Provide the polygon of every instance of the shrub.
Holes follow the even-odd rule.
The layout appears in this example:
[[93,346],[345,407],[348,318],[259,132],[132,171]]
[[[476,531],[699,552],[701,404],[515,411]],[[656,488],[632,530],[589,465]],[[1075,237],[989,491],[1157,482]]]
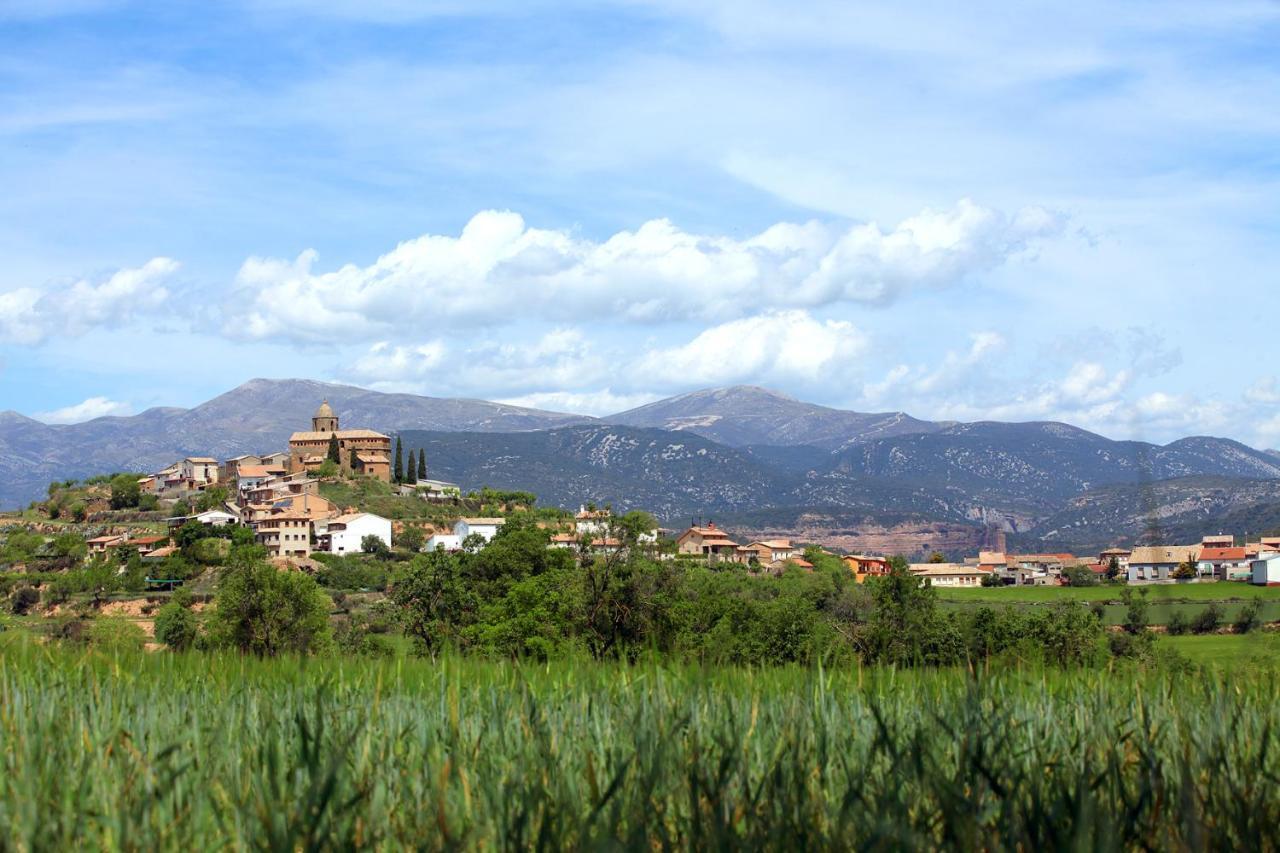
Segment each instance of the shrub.
[[1181,611],[1175,611],[1168,621],[1166,628],[1168,634],[1173,635],[1183,635],[1188,631],[1189,627],[1188,621]]
[[1215,603],[1211,603],[1207,607],[1194,617],[1190,626],[1194,634],[1206,634],[1216,631],[1222,618],[1222,608]]
[[1260,606],[1257,600],[1253,600],[1246,604],[1238,615],[1233,624],[1233,631],[1238,634],[1246,634],[1256,629],[1260,623]]
[[33,587],[24,585],[17,588],[12,594],[10,608],[14,615],[25,615],[40,602],[40,592]]
[[155,639],[176,651],[182,651],[191,648],[195,642],[199,631],[199,620],[190,608],[192,601],[190,594],[180,589],[157,613],[155,621]]

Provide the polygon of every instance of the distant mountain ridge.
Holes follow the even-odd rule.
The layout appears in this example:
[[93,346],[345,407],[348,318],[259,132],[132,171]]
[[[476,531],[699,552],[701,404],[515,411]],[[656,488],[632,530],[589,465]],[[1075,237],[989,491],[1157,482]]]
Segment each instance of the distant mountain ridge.
[[[1154,485],[1190,478],[1219,478],[1213,508],[1248,518],[1270,518],[1271,484],[1280,484],[1280,455],[1221,438],[1193,437],[1162,445],[1111,439],[1062,423],[932,423],[897,413],[865,414],[817,406],[751,385],[689,393],[601,419],[482,401],[421,397],[304,380],[258,379],[191,409],[156,408],[131,417],[108,417],[74,425],[47,425],[13,412],[0,413],[0,506],[14,506],[42,496],[49,480],[120,470],[153,470],[187,454],[224,457],[283,448],[291,432],[306,428],[319,401],[327,398],[345,424],[401,434],[410,447],[426,447],[431,475],[456,481],[468,489],[485,485],[533,490],[547,503],[572,506],[586,499],[648,509],[674,523],[690,516],[737,518],[747,531],[822,535],[852,547],[886,547],[898,537],[916,549],[930,546],[971,547],[989,542],[994,529],[1030,544],[1043,534],[1061,548],[1076,542],[1091,545],[1099,535],[1139,537],[1143,527],[1113,494],[1185,495],[1185,488],[1153,492]],[[1115,524],[1089,523],[1089,501],[1097,499]]]
[[755,386],[734,386],[726,388],[703,390],[673,397],[603,418],[613,424],[692,432],[733,447],[756,445],[788,446],[807,445],[832,450],[875,438],[936,431],[947,426],[919,420],[900,412],[871,414],[835,409],[799,401],[784,394]]
[[191,453],[224,458],[242,454],[283,450],[291,433],[309,427],[311,416],[322,399],[328,399],[346,425],[367,427],[388,432],[412,428],[441,430],[519,432],[593,421],[587,417],[482,401],[381,393],[351,386],[306,380],[255,379],[191,409],[154,408],[130,417],[105,417],[78,424],[50,425],[10,412],[0,414],[0,507],[12,507],[42,496],[50,480],[121,470],[150,471]]

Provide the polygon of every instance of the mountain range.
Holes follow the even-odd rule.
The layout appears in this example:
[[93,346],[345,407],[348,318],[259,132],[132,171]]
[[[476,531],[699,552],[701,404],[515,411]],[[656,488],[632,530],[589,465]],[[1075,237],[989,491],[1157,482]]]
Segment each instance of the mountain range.
[[[1061,423],[927,422],[902,413],[856,413],[810,404],[767,389],[743,386],[687,393],[602,419],[481,401],[391,394],[313,381],[256,379],[192,409],[156,408],[131,417],[109,417],[72,425],[47,425],[11,412],[0,413],[0,506],[14,506],[41,497],[49,480],[117,470],[153,470],[187,454],[227,457],[284,448],[290,432],[305,428],[320,399],[327,399],[346,424],[400,434],[407,448],[426,448],[431,476],[459,482],[466,490],[486,485],[535,491],[545,503],[572,506],[587,500],[648,509],[674,525],[695,517],[716,518],[749,534],[790,535],[846,547],[910,552],[935,547],[956,551],[994,545],[1000,532],[1027,546],[1085,547],[1152,536],[1153,519],[1173,520],[1172,530],[1225,521],[1264,523],[1280,503],[1280,455],[1221,438],[1191,437],[1165,445],[1113,440]],[[1200,511],[1187,510],[1198,489],[1212,496]]]

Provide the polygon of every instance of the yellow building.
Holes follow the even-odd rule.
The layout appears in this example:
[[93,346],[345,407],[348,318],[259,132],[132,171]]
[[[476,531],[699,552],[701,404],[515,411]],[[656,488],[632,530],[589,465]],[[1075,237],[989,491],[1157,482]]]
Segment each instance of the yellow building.
[[288,471],[292,473],[314,470],[324,463],[328,456],[331,439],[336,438],[338,443],[340,468],[345,471],[352,471],[386,481],[391,479],[390,461],[391,439],[385,435],[369,429],[341,429],[338,418],[326,399],[312,417],[312,430],[295,433],[290,437]]

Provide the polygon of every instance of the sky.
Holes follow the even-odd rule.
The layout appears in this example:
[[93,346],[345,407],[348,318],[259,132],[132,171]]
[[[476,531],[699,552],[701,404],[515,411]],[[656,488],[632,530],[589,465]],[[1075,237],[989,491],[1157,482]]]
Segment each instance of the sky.
[[1064,420],[1109,436],[1161,441],[1194,434],[1225,435],[1262,448],[1280,446],[1280,363],[1274,358],[1280,282],[1280,10],[1278,2],[879,3],[753,0],[623,0],[600,2],[416,0],[0,0],[0,406],[52,423],[197,404],[254,377],[321,379],[383,390],[490,399],[602,415],[677,393],[732,384],[760,384],[818,404],[936,419]]

